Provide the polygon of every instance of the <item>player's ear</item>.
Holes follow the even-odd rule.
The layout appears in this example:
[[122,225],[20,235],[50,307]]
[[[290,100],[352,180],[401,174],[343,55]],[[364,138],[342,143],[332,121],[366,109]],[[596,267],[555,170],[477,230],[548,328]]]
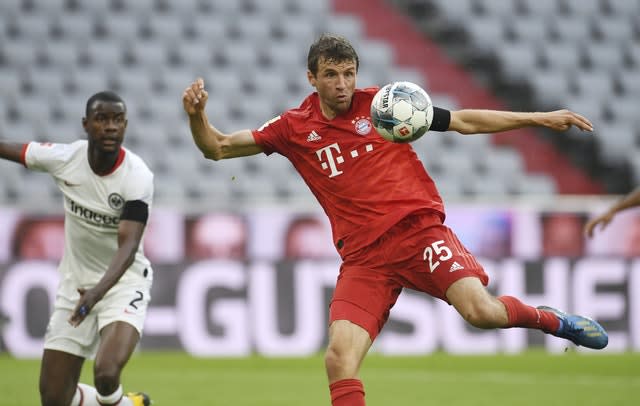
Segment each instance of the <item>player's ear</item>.
[[312,72],[308,70],[307,71],[307,76],[308,82],[312,85],[310,86],[316,87],[316,79]]

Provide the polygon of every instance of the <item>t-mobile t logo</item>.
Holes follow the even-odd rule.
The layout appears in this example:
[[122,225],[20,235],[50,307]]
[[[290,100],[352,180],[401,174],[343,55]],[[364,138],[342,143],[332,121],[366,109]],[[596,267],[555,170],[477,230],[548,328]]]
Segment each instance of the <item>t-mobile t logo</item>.
[[343,171],[338,170],[337,165],[344,163],[344,158],[340,155],[334,156],[333,150],[335,150],[338,155],[341,152],[338,144],[334,143],[316,151],[316,154],[321,164],[322,169],[327,170],[325,169],[330,168],[330,178],[337,176],[343,173]]

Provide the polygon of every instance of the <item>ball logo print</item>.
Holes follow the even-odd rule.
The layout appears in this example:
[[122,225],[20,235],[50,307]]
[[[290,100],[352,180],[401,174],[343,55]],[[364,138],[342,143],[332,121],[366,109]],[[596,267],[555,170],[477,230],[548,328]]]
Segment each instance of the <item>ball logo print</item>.
[[382,87],[374,96],[371,106],[371,118],[373,126],[382,137],[391,142],[404,143],[413,141],[424,135],[430,127],[433,117],[433,106],[429,95],[419,86],[411,82],[402,81],[388,84]]

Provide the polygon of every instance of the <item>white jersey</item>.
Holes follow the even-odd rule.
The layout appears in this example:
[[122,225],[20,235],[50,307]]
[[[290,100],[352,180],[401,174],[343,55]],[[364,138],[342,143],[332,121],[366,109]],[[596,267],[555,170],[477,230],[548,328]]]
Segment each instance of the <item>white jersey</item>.
[[[130,151],[122,148],[116,165],[110,174],[102,176],[95,174],[90,167],[88,159],[88,143],[85,139],[68,144],[59,144],[31,142],[27,145],[23,154],[23,163],[27,168],[47,172],[52,176],[64,196],[65,222],[65,245],[64,254],[59,266],[62,278],[61,286],[89,288],[97,284],[106,271],[118,248],[117,233],[120,217],[125,201],[142,200],[151,207],[153,192],[153,174],[141,158]],[[133,263],[120,279],[119,283],[135,283],[145,279],[152,280],[152,271],[148,260],[143,254],[143,242],[141,241]],[[77,292],[59,292],[66,296],[77,295]]]

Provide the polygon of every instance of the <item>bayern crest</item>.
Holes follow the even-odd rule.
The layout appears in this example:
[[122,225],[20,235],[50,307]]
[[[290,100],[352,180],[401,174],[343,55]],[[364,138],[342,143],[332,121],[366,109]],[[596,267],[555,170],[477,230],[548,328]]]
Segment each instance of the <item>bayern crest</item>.
[[361,117],[357,117],[352,121],[354,124],[356,132],[360,135],[366,135],[370,133],[372,129],[372,124],[369,118],[368,117],[360,116]]

